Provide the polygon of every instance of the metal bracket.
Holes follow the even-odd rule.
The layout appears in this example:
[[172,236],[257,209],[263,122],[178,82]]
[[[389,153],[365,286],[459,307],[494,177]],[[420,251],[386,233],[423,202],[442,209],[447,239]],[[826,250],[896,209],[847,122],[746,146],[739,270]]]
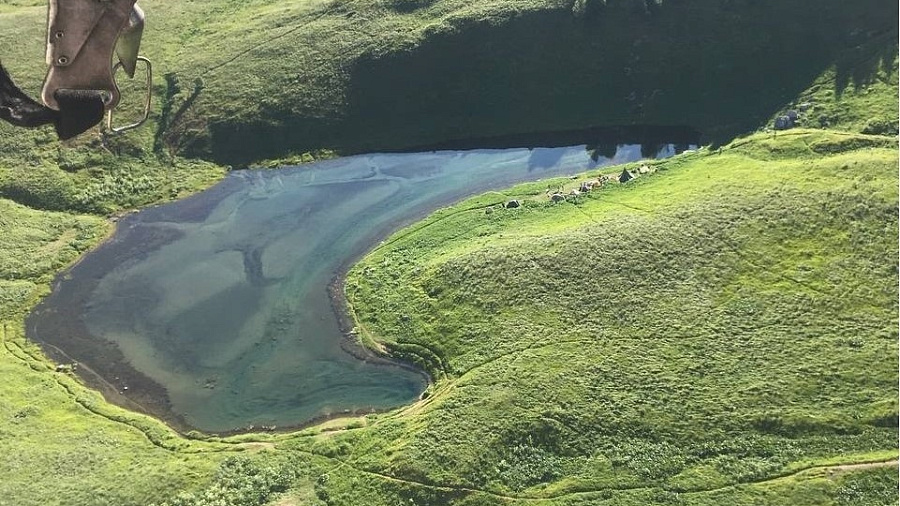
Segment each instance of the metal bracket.
[[[80,128],[79,133],[102,121],[103,111],[107,116],[107,128],[113,132],[125,131],[143,124],[149,116],[152,87],[152,72],[149,60],[138,56],[144,24],[144,13],[136,4],[136,0],[49,0],[47,43],[47,62],[50,67],[43,86],[41,98],[48,107],[59,111],[60,121]],[[112,127],[112,111],[119,104],[121,96],[115,77],[116,71],[121,67],[130,78],[134,77],[138,61],[144,61],[147,72],[147,94],[143,118],[139,122],[121,127]],[[99,116],[95,116],[95,107],[88,102],[102,102]],[[72,99],[63,104],[58,99],[61,91]],[[112,65],[114,52],[119,62]]]
[[[144,104],[144,112],[140,120],[134,123],[119,127],[112,127],[112,121],[113,111],[108,109],[107,114],[106,129],[112,132],[119,133],[139,127],[149,118],[152,93],[152,66],[149,59],[142,57],[136,57],[135,61],[139,61],[144,63],[146,68],[146,80],[147,92]],[[127,69],[124,62],[119,62],[113,68],[113,75],[120,68],[124,68],[127,74]],[[131,73],[133,78],[134,70],[134,66]]]

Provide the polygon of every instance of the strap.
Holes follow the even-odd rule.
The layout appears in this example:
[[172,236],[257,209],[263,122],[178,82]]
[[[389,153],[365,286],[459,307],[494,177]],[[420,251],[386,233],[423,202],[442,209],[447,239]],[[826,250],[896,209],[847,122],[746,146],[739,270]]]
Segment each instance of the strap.
[[34,127],[51,123],[56,123],[59,113],[37,102],[29,97],[16,86],[5,69],[0,62],[0,118],[14,125],[24,127]]
[[104,13],[109,7],[107,2],[95,0],[49,0],[48,12],[47,49],[46,57],[48,65],[66,66],[77,58],[84,44]]
[[22,92],[13,82],[5,68],[0,63],[0,118],[16,126],[25,127],[35,127],[53,123],[58,136],[63,141],[80,134],[99,123],[103,117],[105,109],[101,92],[94,90],[74,90],[62,89],[55,92],[55,99],[61,108],[58,112],[35,101]]

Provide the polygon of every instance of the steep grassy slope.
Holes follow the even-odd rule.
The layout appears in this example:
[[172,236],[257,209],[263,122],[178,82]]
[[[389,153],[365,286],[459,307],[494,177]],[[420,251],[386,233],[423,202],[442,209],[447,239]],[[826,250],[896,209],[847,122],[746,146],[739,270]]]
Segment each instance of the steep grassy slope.
[[[569,181],[535,183],[459,204],[392,238],[351,272],[348,291],[363,331],[385,340],[388,348],[420,356],[438,378],[433,398],[417,407],[414,428],[391,434],[387,427],[346,439],[352,461],[424,482],[488,489],[499,494],[564,495],[578,491],[654,487],[673,492],[690,492],[767,479],[819,459],[889,451],[897,445],[897,155],[891,139],[803,131],[748,139],[718,152],[689,155],[657,165],[660,172],[562,204],[550,203],[543,190]],[[485,208],[511,197],[526,198],[524,208],[485,213]],[[384,444],[371,443],[372,434],[385,432]]]
[[[664,2],[403,0],[142,2],[150,17],[145,52],[177,80],[156,80],[154,125],[102,144],[96,136],[59,146],[48,130],[19,131],[0,124],[0,474],[0,504],[30,505],[265,504],[835,504],[896,504],[897,467],[828,467],[897,457],[897,135],[896,2]],[[254,434],[224,441],[183,439],[152,419],[108,405],[64,370],[58,371],[23,336],[22,317],[48,289],[53,275],[109,232],[103,220],[74,212],[107,213],[177,197],[221,178],[222,167],[178,156],[198,152],[233,164],[322,148],[356,149],[399,147],[468,136],[637,122],[693,124],[715,139],[756,129],[786,109],[802,109],[801,125],[839,130],[763,134],[657,165],[657,173],[564,205],[546,202],[544,182],[469,200],[399,234],[352,272],[347,290],[360,319],[360,335],[430,367],[438,380],[426,400],[395,413],[335,422],[294,434]],[[43,76],[44,3],[30,0],[0,6],[0,58],[34,95]],[[529,200],[523,209],[485,213],[484,207],[518,194]],[[608,68],[627,61],[631,73],[608,77]]]
[[[264,158],[296,157],[328,147],[345,152],[415,146],[453,139],[627,124],[686,125],[699,129],[707,140],[724,141],[758,127],[822,75],[828,74],[821,91],[856,94],[881,85],[878,69],[889,70],[896,52],[896,3],[884,0],[857,2],[822,0],[813,8],[801,1],[762,2],[593,0],[467,1],[340,1],[166,2],[147,0],[144,6],[150,16],[143,51],[155,60],[154,112],[147,127],[102,141],[92,134],[60,147],[49,129],[17,130],[0,123],[0,196],[37,208],[104,212],[141,205],[210,184],[222,171],[178,158],[188,153],[240,165]],[[0,11],[0,56],[20,85],[36,97],[43,75],[44,3],[28,1]],[[897,107],[845,109],[805,113],[809,125],[863,131],[867,122],[895,125]],[[135,113],[143,90],[126,87],[122,121]]]
[[[322,148],[350,151],[408,147],[452,139],[626,124],[687,125],[699,129],[708,141],[724,142],[759,125],[836,61],[841,87],[867,85],[884,58],[890,64],[897,37],[897,2],[820,0],[813,6],[800,0],[756,1],[532,0],[524,1],[404,0],[201,2],[145,1],[149,18],[144,51],[156,60],[157,75],[169,75],[156,81],[155,125],[120,142],[119,151],[136,154],[151,152],[200,154],[234,165]],[[43,75],[43,8],[23,8],[0,18],[0,47],[13,75],[34,91]],[[30,143],[16,134],[16,143]]]

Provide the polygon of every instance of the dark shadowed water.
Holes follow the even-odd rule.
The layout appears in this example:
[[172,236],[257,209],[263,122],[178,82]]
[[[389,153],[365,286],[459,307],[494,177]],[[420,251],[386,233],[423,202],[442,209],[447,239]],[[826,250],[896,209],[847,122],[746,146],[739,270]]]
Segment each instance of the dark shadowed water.
[[58,279],[53,294],[29,317],[28,331],[56,360],[81,362],[83,375],[115,401],[153,413],[181,426],[216,432],[263,425],[294,426],[322,416],[394,407],[416,400],[427,384],[427,377],[413,369],[366,355],[342,338],[327,286],[343,268],[398,226],[464,196],[525,181],[579,172],[596,166],[640,159],[640,146],[621,146],[613,159],[592,160],[584,146],[571,148],[516,149],[357,156],[280,170],[234,172],[214,188],[180,202],[149,209],[122,219],[114,237]]

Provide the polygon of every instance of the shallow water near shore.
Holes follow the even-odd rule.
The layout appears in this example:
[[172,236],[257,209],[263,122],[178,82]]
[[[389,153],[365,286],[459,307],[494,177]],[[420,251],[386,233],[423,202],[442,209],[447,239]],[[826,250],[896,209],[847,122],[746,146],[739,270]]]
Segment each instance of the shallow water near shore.
[[[416,400],[428,383],[421,371],[369,355],[343,338],[328,286],[340,272],[393,230],[441,206],[471,195],[521,182],[580,172],[594,167],[640,159],[640,146],[619,146],[614,158],[593,161],[585,147],[462,151],[363,155],[270,171],[237,171],[211,189],[182,201],[145,210],[122,219],[114,236],[59,278],[53,292],[28,319],[29,336],[42,344],[57,361],[76,361],[93,373],[85,377],[115,402],[144,410],[181,426],[211,432],[227,432],[255,426],[296,426],[327,415],[388,409]],[[670,145],[658,155],[673,154]]]

